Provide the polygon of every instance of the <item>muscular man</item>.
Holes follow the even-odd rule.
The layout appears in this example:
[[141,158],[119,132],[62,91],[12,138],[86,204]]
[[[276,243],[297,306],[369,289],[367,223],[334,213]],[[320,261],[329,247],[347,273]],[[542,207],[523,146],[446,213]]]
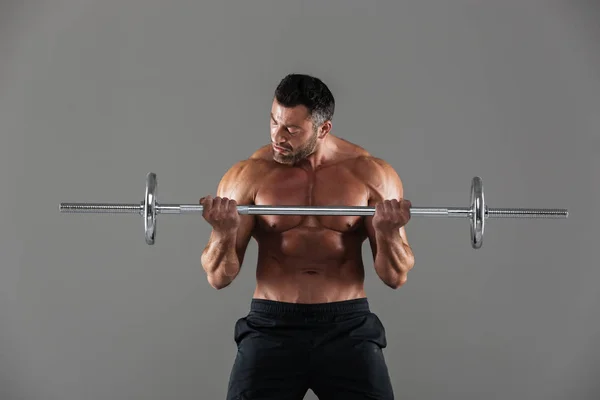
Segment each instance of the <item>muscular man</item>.
[[[227,399],[302,399],[309,388],[321,399],[393,399],[393,391],[382,350],[387,345],[384,327],[378,317],[370,311],[364,287],[364,271],[361,248],[364,241],[369,240],[376,273],[387,286],[397,289],[407,281],[407,274],[414,264],[414,257],[406,237],[405,226],[410,218],[410,201],[403,199],[403,187],[398,175],[388,163],[369,154],[365,149],[331,134],[335,101],[332,93],[321,80],[307,75],[292,74],[285,77],[276,88],[270,115],[270,143],[260,148],[249,158],[239,162],[226,172],[219,184],[216,196],[202,197],[203,216],[212,227],[211,237],[200,259],[209,283],[216,289],[226,288],[239,274],[250,238],[254,237],[258,245],[256,287],[248,314],[236,322],[234,336],[238,349],[230,377]],[[236,204],[255,205],[376,206],[374,216],[339,216],[241,215],[236,212]]]

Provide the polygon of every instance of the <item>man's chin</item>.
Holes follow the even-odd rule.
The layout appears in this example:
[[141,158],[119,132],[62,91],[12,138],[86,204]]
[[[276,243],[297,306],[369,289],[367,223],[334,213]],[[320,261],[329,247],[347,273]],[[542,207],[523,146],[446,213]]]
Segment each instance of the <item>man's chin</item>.
[[281,164],[289,165],[293,164],[294,158],[292,157],[285,157],[280,154],[276,153],[274,153],[273,156],[273,160]]

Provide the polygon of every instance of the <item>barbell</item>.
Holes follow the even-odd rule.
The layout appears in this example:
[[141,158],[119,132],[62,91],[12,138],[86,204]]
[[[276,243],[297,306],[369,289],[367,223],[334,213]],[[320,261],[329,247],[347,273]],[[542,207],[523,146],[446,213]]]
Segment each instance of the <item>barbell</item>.
[[[463,218],[469,218],[472,248],[478,249],[482,246],[486,218],[568,218],[568,209],[540,208],[489,208],[485,202],[482,178],[476,175],[471,181],[470,203],[468,207],[410,207],[411,216]],[[164,214],[202,213],[203,205],[183,204],[160,204],[157,200],[157,179],[155,173],[149,172],[146,177],[146,184],[144,200],[139,203],[60,203],[59,208],[60,213],[85,213],[138,214],[142,216],[144,225],[145,240],[148,245],[153,245],[156,239],[157,225],[157,214]],[[237,205],[238,214],[257,215],[304,215],[327,216],[369,216],[375,214],[375,207],[359,206],[300,206],[280,205]]]

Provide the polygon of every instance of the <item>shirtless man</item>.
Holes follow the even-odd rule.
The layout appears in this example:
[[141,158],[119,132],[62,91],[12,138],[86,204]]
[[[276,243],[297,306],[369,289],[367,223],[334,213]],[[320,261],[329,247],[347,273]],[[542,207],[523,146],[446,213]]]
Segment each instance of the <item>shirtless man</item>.
[[[362,148],[331,134],[334,99],[329,89],[320,79],[306,75],[292,74],[285,77],[276,88],[271,110],[270,143],[227,171],[218,185],[216,197],[202,197],[203,216],[212,227],[209,241],[202,254],[201,262],[211,286],[220,289],[227,287],[239,273],[250,238],[254,237],[258,244],[257,283],[248,315],[236,321],[234,334],[238,349],[230,377],[227,399],[302,399],[309,388],[321,399],[394,399],[393,391],[382,350],[387,346],[384,327],[378,317],[370,311],[363,283],[362,242],[369,240],[377,275],[388,286],[395,289],[406,283],[408,271],[414,266],[414,256],[408,243],[404,226],[409,221],[411,203],[403,198],[403,187],[398,175],[388,163],[372,156]],[[353,216],[239,215],[236,210],[237,205],[255,205],[375,206],[375,215],[366,217]]]

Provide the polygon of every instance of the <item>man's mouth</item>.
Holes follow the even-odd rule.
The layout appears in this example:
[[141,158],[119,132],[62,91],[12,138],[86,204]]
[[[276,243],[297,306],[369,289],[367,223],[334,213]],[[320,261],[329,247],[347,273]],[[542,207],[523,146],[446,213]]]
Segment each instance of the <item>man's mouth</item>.
[[288,152],[290,150],[277,146],[278,145],[273,145],[274,150],[280,153]]

